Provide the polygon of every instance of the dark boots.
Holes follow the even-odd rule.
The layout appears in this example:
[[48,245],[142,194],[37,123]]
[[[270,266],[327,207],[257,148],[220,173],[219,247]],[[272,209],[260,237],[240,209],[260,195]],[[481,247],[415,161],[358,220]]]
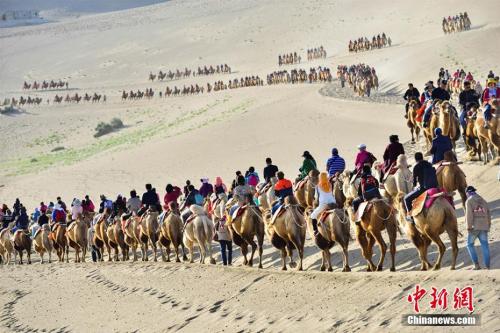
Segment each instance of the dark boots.
[[312,225],[315,237],[316,236],[319,234],[318,227],[318,223],[317,219],[312,219]]

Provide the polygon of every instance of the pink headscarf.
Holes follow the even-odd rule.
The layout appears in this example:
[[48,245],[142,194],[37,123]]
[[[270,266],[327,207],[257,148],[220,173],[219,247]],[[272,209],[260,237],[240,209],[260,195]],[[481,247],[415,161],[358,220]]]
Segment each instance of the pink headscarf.
[[223,185],[223,181],[221,177],[216,177],[215,184],[215,185],[219,187]]

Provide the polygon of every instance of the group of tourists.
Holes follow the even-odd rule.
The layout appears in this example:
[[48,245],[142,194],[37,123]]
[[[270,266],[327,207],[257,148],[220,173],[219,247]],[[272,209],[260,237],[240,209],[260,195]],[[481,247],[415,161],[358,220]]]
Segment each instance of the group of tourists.
[[68,81],[63,81],[59,79],[60,80],[53,80],[47,81],[45,80],[41,82],[36,81],[36,80],[30,83],[24,81],[22,89],[25,90],[35,90],[42,89],[40,90],[57,89],[65,88],[68,89],[69,85]]
[[197,71],[193,72],[193,76],[204,76],[218,74],[230,74],[231,72],[231,67],[226,64],[213,66],[212,65],[208,66],[198,67]]
[[215,91],[219,91],[229,89],[234,89],[247,87],[264,86],[264,82],[257,74],[256,76],[252,75],[252,76],[241,77],[240,79],[236,78],[227,82],[227,84],[221,80],[214,82],[213,86],[207,83],[207,92]]
[[153,74],[151,71],[148,78],[151,82],[157,80],[159,81],[179,79],[188,78],[192,76],[205,76],[219,74],[231,74],[231,67],[226,64],[221,64],[219,65],[210,65],[198,66],[198,68],[194,70],[189,69],[186,67],[182,70],[178,69],[165,71],[160,70],[157,74]]
[[276,71],[267,75],[267,85],[287,84],[306,83],[327,82],[331,82],[332,76],[329,67],[324,67],[318,66],[318,68],[310,68],[309,72],[304,69],[299,69]]
[[392,41],[390,37],[387,37],[385,33],[382,33],[382,35],[378,34],[377,36],[373,36],[371,41],[366,37],[361,37],[353,41],[351,40],[349,41],[348,48],[349,52],[359,52],[382,48],[388,46],[390,47],[392,45]]
[[279,66],[293,64],[297,64],[301,62],[301,56],[296,53],[298,52],[294,52],[292,53],[280,55],[278,57],[278,62]]
[[342,88],[344,88],[347,81],[350,88],[357,94],[361,97],[365,96],[370,97],[371,91],[373,89],[378,89],[379,82],[378,77],[374,68],[368,65],[361,63],[361,64],[346,66],[348,65],[338,65],[337,70],[337,78],[340,82]]
[[127,92],[123,89],[121,96],[122,101],[129,100],[140,100],[144,98],[149,99],[153,98],[155,93],[154,92],[152,88],[147,88],[144,90],[139,90],[135,91],[131,90]]
[[470,30],[471,26],[471,22],[468,16],[467,12],[466,12],[453,16],[443,17],[442,24],[442,28],[444,33],[447,34],[469,30]]
[[317,59],[323,59],[327,57],[327,53],[323,46],[318,46],[320,47],[310,48],[312,49],[307,49],[307,57],[308,61],[311,61]]

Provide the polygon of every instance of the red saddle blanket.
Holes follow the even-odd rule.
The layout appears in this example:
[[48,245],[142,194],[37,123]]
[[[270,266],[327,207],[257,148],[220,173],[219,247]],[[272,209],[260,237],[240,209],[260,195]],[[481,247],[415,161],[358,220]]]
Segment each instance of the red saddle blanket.
[[424,192],[420,196],[413,200],[411,213],[410,214],[414,217],[418,215],[422,212],[424,208],[429,209],[433,204],[437,198],[441,197],[445,197],[452,206],[454,206],[452,197],[450,197],[443,189],[433,188]]

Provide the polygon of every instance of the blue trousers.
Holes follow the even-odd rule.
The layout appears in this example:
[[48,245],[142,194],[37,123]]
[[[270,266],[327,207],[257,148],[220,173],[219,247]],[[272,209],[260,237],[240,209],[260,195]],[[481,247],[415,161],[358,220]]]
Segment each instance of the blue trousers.
[[407,212],[411,211],[412,207],[412,203],[414,199],[415,199],[427,190],[423,189],[422,190],[419,186],[412,191],[406,195],[405,195],[404,199],[406,211]]
[[[220,243],[220,247],[223,264],[224,265],[231,265],[232,263],[232,241],[222,240],[220,240],[219,243]],[[227,249],[227,253],[226,251]]]
[[282,204],[281,201],[278,201],[274,203],[271,210],[272,214],[274,215],[275,212],[280,208]]
[[467,244],[467,248],[471,258],[474,264],[478,264],[479,263],[477,254],[475,248],[474,244],[477,237],[479,239],[483,256],[483,260],[486,267],[490,267],[490,257],[488,241],[488,231],[473,231],[468,232]]
[[484,118],[486,121],[490,121],[492,118],[491,105],[487,104],[484,109],[483,114]]
[[428,123],[430,119],[432,113],[431,112],[431,111],[433,107],[432,103],[431,105],[426,108],[424,113],[423,120],[424,123]]
[[459,118],[460,124],[464,130],[466,126],[466,119],[467,113],[464,108],[460,114]]

